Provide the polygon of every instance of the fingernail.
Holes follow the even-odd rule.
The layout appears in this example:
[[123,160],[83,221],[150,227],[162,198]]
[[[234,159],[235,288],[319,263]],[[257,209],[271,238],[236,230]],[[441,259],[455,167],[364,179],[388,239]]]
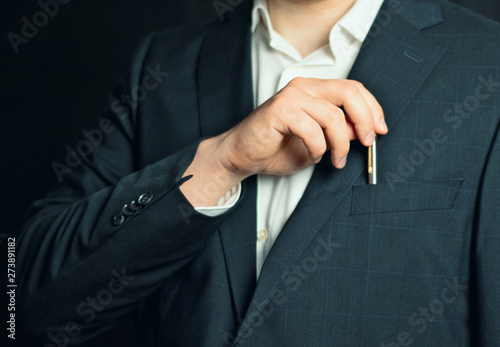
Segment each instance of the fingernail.
[[367,136],[365,141],[367,145],[372,145],[375,139],[375,134],[373,130],[367,135],[369,136]]
[[388,131],[388,129],[387,125],[385,121],[385,118],[382,118],[379,122],[380,126],[387,131]]
[[346,161],[347,157],[343,157],[338,163],[338,168],[342,168],[346,165]]
[[313,162],[316,164],[318,163],[322,160],[322,156],[321,156]]

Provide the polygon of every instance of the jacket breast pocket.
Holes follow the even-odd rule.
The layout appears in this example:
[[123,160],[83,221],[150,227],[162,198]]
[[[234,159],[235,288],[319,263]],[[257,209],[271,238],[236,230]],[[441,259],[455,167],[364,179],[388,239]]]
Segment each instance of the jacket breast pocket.
[[374,185],[361,185],[353,186],[352,193],[351,208],[350,215],[381,213],[438,210],[452,209],[463,181],[463,179],[453,179],[451,180],[443,180],[423,182],[399,182],[394,184],[390,183],[382,183]]

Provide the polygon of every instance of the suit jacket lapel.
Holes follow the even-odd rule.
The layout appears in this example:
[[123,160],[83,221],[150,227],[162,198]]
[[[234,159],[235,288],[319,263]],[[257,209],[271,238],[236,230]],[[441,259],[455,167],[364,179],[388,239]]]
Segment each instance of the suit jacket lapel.
[[[399,119],[405,116],[403,112],[446,50],[418,31],[442,21],[438,4],[421,2],[419,6],[405,7],[405,2],[399,15],[392,14],[394,11],[384,4],[348,78],[362,82],[375,96],[381,104],[384,110],[389,129],[396,127]],[[356,141],[352,144],[346,167],[339,171],[331,165],[328,155],[318,164],[303,197],[281,232],[265,262],[249,309],[245,319],[251,319],[255,313],[266,305],[274,288],[279,285],[283,277],[313,240],[327,219],[332,214],[360,176],[366,174],[366,149]],[[331,240],[321,240],[323,246],[333,248],[337,246]],[[382,136],[379,140],[379,150],[383,151],[384,142]],[[387,13],[391,13],[389,24],[384,26],[379,23],[387,23]],[[424,23],[417,20],[422,18]]]
[[215,22],[215,28],[206,36],[201,49],[198,70],[200,121],[201,133],[204,137],[217,135],[229,129],[238,123],[253,111],[253,86],[252,82],[250,14],[252,1],[245,1],[235,8],[230,18],[223,22]]
[[240,322],[244,317],[256,286],[256,180],[256,176],[252,176],[242,183],[243,194],[238,203],[233,209],[231,217],[224,221],[219,230],[223,250],[231,289],[233,302],[235,309],[235,315]]
[[[394,128],[403,112],[447,49],[419,31],[430,26],[438,24],[442,19],[439,4],[430,2],[420,2],[416,0],[416,3],[403,2],[399,10],[393,10],[385,3],[367,37],[348,78],[360,81],[373,93],[383,108],[389,129]],[[389,20],[382,18],[389,14]],[[400,12],[399,14],[390,14],[395,11]],[[381,24],[389,22],[385,27]]]
[[[200,128],[201,136],[205,137],[217,135],[231,128],[242,120],[253,111],[253,92],[251,62],[251,33],[250,29],[252,1],[245,1],[236,7],[225,22],[217,22],[214,30],[209,33],[205,39],[201,50],[198,73],[199,87]],[[221,226],[219,230],[235,311],[235,317],[244,317],[247,308],[256,284],[256,181],[255,177],[251,177],[242,183],[242,194],[239,201],[232,214]]]

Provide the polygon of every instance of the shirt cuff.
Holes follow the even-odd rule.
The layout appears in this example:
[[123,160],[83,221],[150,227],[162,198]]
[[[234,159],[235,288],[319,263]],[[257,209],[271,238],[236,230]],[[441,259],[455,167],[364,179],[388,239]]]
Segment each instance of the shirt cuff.
[[216,217],[226,212],[230,209],[236,204],[240,197],[241,191],[241,182],[230,189],[218,202],[216,206],[202,207],[196,207],[195,210],[200,213],[212,217]]

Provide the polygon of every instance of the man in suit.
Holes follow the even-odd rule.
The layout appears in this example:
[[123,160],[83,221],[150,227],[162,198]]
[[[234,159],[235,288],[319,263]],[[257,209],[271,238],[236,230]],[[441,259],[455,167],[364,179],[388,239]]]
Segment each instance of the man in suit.
[[[499,232],[500,170],[498,45],[499,25],[444,1],[311,1],[272,0],[227,4],[219,9],[225,20],[149,35],[138,48],[128,80],[114,92],[106,119],[106,136],[80,166],[67,170],[62,183],[45,199],[34,204],[31,218],[18,241],[20,313],[30,329],[52,341],[48,346],[82,342],[113,326],[120,317],[135,312],[142,329],[140,336],[150,346],[444,346],[495,346],[500,342],[500,236]],[[368,184],[366,154],[378,133],[378,184]]]

